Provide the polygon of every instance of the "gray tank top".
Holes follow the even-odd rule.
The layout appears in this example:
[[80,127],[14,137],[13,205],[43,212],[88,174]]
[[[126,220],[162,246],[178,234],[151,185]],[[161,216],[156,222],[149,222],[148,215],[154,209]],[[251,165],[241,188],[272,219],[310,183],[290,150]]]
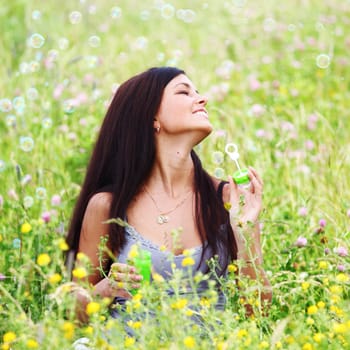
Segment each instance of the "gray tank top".
[[[167,251],[163,251],[160,246],[145,238],[133,227],[129,225],[125,227],[125,234],[126,242],[123,248],[120,252],[117,260],[121,263],[128,263],[128,256],[130,251],[135,243],[141,249],[147,250],[151,253],[152,265],[152,272],[157,273],[167,280],[172,277],[172,265],[175,264],[177,269],[182,269],[194,276],[197,272],[208,273],[209,268],[206,261],[213,257],[212,249],[206,245],[208,244],[190,249],[191,255],[195,263],[191,266],[182,267],[182,263],[186,256],[182,254],[178,255],[174,255]],[[216,308],[221,310],[225,307],[226,299],[221,290],[218,290],[218,299],[216,304]],[[199,283],[196,292],[199,297],[208,289],[208,280]],[[181,288],[181,294],[186,295],[190,295],[194,292],[189,286],[186,288]],[[126,298],[116,297],[115,302],[119,304],[125,304]],[[117,317],[117,312],[112,312],[112,316]],[[175,292],[168,290],[168,294],[171,295]],[[203,260],[201,259],[203,248],[204,250]]]

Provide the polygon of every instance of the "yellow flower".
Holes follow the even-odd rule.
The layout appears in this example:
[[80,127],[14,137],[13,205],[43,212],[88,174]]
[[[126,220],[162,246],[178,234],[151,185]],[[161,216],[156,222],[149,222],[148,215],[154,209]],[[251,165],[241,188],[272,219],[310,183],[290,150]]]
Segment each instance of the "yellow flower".
[[308,317],[306,321],[307,324],[310,325],[314,325],[315,322],[313,318],[309,317]]
[[237,270],[237,269],[236,265],[232,264],[229,264],[228,267],[228,272],[231,273],[236,272]]
[[247,336],[248,334],[247,330],[245,329],[240,329],[239,331],[238,329],[237,336],[238,338],[242,338]]
[[320,301],[317,303],[317,307],[321,309],[325,308],[326,304],[324,303],[326,302]]
[[194,311],[190,309],[188,309],[185,311],[185,315],[191,317],[194,313]]
[[62,276],[60,274],[56,273],[53,274],[48,277],[48,280],[50,284],[55,284],[61,281],[62,280]]
[[8,332],[6,332],[3,336],[3,342],[5,343],[9,343],[13,342],[16,338],[16,334],[14,332],[10,331]]
[[92,335],[94,331],[93,327],[92,326],[88,326],[83,329],[84,334],[88,335]]
[[301,286],[304,291],[305,291],[310,287],[310,283],[308,282],[302,282]]
[[201,306],[205,307],[209,308],[207,307],[210,307],[211,304],[209,299],[207,297],[203,297],[199,300],[201,301],[199,302]]
[[30,232],[32,230],[32,226],[27,222],[26,222],[22,224],[21,227],[21,233],[25,234]]
[[290,335],[288,335],[285,339],[285,341],[289,344],[293,344],[295,341],[294,337]]
[[126,347],[130,347],[135,344],[135,338],[131,337],[126,337],[124,342],[124,346]]
[[189,266],[191,266],[195,264],[195,262],[193,258],[189,256],[188,256],[184,258],[182,262],[182,266],[184,267]]
[[335,295],[331,295],[330,299],[333,304],[336,304],[340,302],[341,298],[339,295],[333,294]]
[[333,331],[337,334],[343,334],[347,332],[347,328],[346,324],[342,323],[336,323],[334,324],[333,325]]
[[99,312],[101,307],[99,303],[95,302],[91,301],[93,302],[89,302],[86,307],[86,313],[89,315],[91,315]]
[[313,306],[309,306],[307,310],[307,313],[310,315],[316,314],[318,310],[317,306],[315,305],[311,305]]
[[216,345],[216,350],[226,350],[228,345],[227,344],[226,342],[220,341],[221,342],[217,342]]
[[259,344],[259,348],[261,349],[265,349],[269,348],[269,343],[267,341],[263,341]]
[[77,259],[77,260],[81,261],[88,260],[88,259],[87,255],[82,252],[78,252],[76,257]]
[[305,343],[302,348],[302,350],[313,350],[314,349],[312,345],[313,344],[307,343]]
[[317,333],[315,334],[314,334],[313,338],[315,342],[319,343],[323,341],[322,340],[326,337],[321,333]]
[[188,336],[184,338],[183,342],[185,346],[186,347],[191,349],[195,347],[196,343],[194,338],[190,336]]
[[4,241],[3,240],[3,237],[0,233],[0,242]]
[[129,259],[133,259],[139,255],[138,248],[139,247],[135,244],[133,245],[132,245],[128,254],[128,257]]
[[88,275],[86,269],[83,267],[78,267],[76,268],[72,271],[72,275],[76,278],[80,279],[84,278]]
[[341,294],[343,290],[343,288],[342,287],[337,285],[334,285],[330,287],[330,289],[331,293],[336,294]]
[[46,253],[44,253],[40,254],[37,258],[37,264],[40,266],[47,266],[51,261],[51,260],[50,256]]
[[159,274],[157,273],[153,273],[152,275],[154,282],[160,283],[164,282],[164,278]]
[[224,207],[228,212],[230,210],[232,206],[230,202],[226,202],[224,203]]
[[275,348],[277,349],[281,349],[282,347],[282,343],[279,341],[278,340],[275,344]]
[[142,322],[140,321],[133,321],[131,320],[127,322],[127,325],[132,328],[134,329],[138,329],[141,328],[142,324]]
[[336,280],[341,283],[345,283],[349,281],[349,276],[343,273],[339,273],[336,277]]
[[28,339],[26,344],[27,346],[27,348],[34,349],[39,347],[39,345],[37,341],[33,339]]
[[318,263],[320,269],[327,269],[328,267],[328,263],[325,261],[320,261],[319,264]]
[[74,324],[68,321],[67,321],[63,323],[62,328],[62,329],[64,333],[64,338],[68,339],[68,340],[72,339],[74,335],[74,331],[75,327]]
[[187,299],[182,298],[182,299],[177,300],[177,301],[172,303],[171,306],[174,309],[182,309],[186,306],[188,302]]
[[60,250],[65,251],[67,251],[69,248],[68,244],[66,242],[63,238],[61,238],[58,243],[58,245],[60,249]]

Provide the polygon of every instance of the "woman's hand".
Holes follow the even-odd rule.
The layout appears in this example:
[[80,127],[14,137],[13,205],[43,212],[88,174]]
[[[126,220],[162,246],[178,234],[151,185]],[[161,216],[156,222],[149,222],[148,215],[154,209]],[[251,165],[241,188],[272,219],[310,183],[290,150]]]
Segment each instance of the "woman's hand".
[[248,173],[251,182],[250,187],[246,189],[239,186],[229,176],[229,190],[225,194],[225,205],[228,210],[229,208],[231,226],[232,226],[236,241],[238,250],[238,258],[247,261],[253,261],[257,263],[262,263],[262,254],[260,240],[260,232],[258,220],[262,207],[262,203],[263,183],[256,170],[249,166]]
[[237,225],[249,223],[256,224],[260,214],[262,206],[263,182],[258,174],[254,168],[250,167],[249,166],[248,173],[250,180],[250,188],[246,189],[239,186],[232,180],[232,177],[229,177],[229,183],[230,191],[229,196],[230,210],[230,214],[231,224]]
[[142,280],[142,276],[136,273],[136,270],[134,266],[129,265],[121,263],[113,263],[111,267],[107,277],[103,279],[95,285],[95,294],[98,294],[103,297],[120,297],[131,298],[130,290],[140,288],[140,281]]

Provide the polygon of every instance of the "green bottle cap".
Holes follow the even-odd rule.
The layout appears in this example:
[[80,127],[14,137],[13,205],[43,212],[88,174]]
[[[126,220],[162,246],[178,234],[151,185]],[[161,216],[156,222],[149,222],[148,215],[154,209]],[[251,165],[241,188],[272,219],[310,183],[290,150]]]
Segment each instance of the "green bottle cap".
[[248,175],[248,169],[240,169],[242,170],[238,170],[233,174],[233,178],[236,184],[246,184],[250,182],[250,179]]

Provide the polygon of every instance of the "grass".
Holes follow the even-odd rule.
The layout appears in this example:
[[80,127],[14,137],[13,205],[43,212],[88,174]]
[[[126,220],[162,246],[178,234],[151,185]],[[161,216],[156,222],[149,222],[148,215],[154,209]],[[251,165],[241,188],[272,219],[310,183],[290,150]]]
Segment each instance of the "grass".
[[[350,193],[349,188],[350,155],[348,124],[350,103],[349,56],[350,37],[348,33],[350,4],[343,1],[253,1],[235,0],[223,2],[177,1],[167,4],[157,1],[75,1],[45,2],[16,0],[1,8],[0,127],[1,138],[0,167],[0,332],[2,349],[69,348],[75,340],[84,337],[90,339],[89,348],[102,349],[212,349],[347,349],[350,341],[349,270]],[[250,281],[240,280],[239,290],[231,278],[221,283],[230,299],[227,311],[220,312],[213,310],[216,295],[213,287],[205,299],[188,300],[179,294],[166,296],[167,282],[177,290],[182,289],[184,276],[178,270],[171,282],[159,281],[147,287],[134,297],[129,306],[131,334],[126,333],[122,323],[108,317],[107,301],[97,299],[91,306],[91,322],[81,328],[66,311],[72,301],[69,282],[62,257],[66,229],[97,131],[116,86],[132,75],[155,65],[176,65],[185,70],[200,90],[210,97],[208,108],[215,130],[198,148],[203,164],[212,174],[225,179],[236,167],[223,153],[226,142],[238,143],[243,165],[253,165],[262,176],[265,184],[262,237],[265,267],[273,287],[274,296],[269,315],[262,316]],[[242,305],[244,296],[257,310],[254,318],[245,316]],[[37,32],[45,39],[41,47],[32,48],[28,39]],[[193,318],[199,312],[205,325],[193,324]],[[89,269],[83,257],[79,264]]]

